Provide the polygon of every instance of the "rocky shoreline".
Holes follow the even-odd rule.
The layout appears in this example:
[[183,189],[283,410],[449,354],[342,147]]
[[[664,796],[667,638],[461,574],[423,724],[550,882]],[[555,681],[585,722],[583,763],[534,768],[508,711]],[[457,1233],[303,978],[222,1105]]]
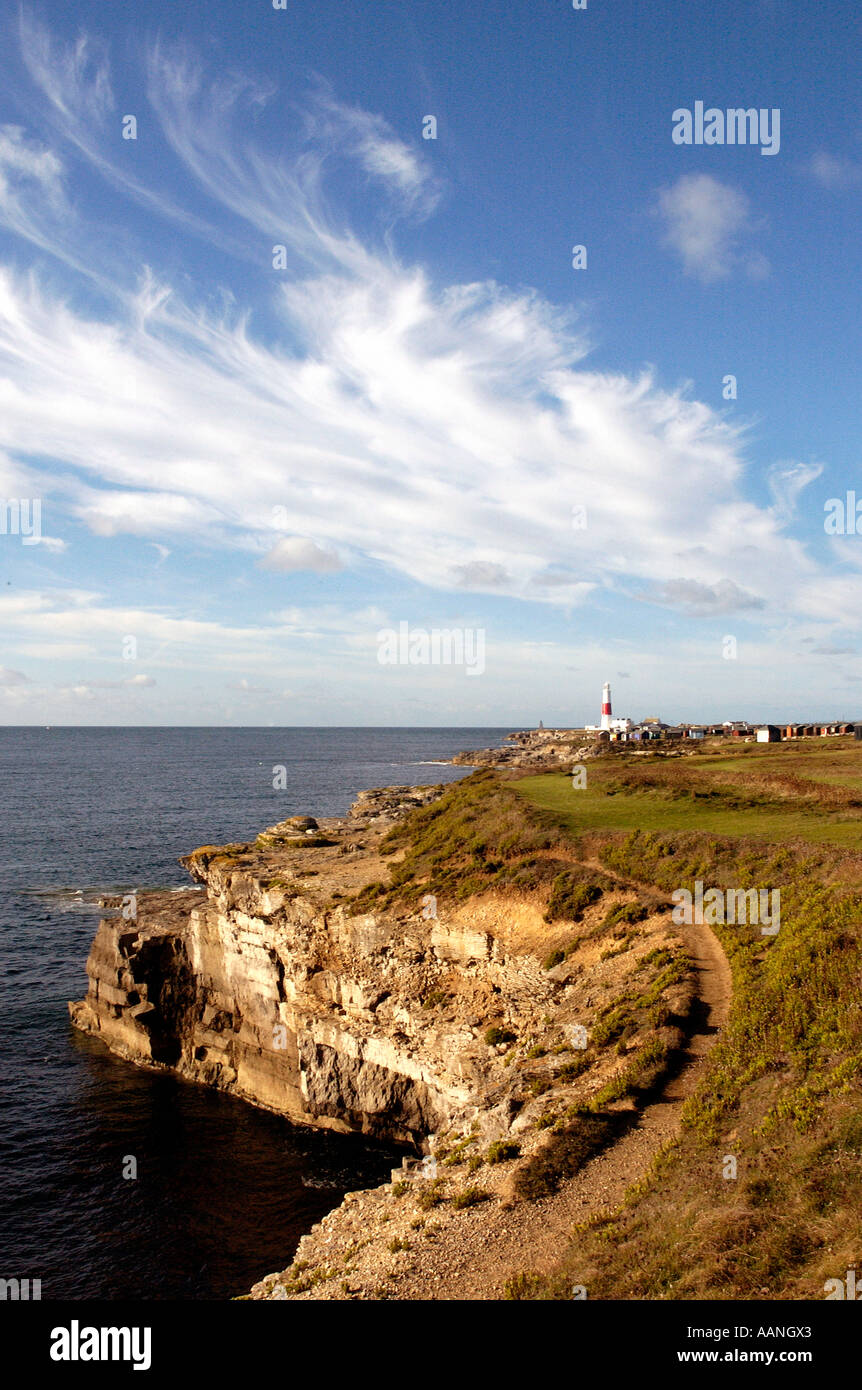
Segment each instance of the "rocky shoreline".
[[376,849],[385,832],[406,812],[441,795],[443,786],[383,788],[361,793],[345,819],[292,818],[264,830],[253,843],[201,847],[181,861],[204,891],[144,893],[99,925],[87,962],[89,985],[86,998],[69,1004],[72,1023],[136,1064],[170,1067],[189,1079],[217,1087],[303,1123],[413,1144],[463,1102],[467,1088],[445,1065],[436,1070],[414,1037],[410,1001],[422,995],[441,962],[425,922],[399,932],[370,915],[352,917],[338,900],[388,872]]
[[506,746],[494,749],[486,748],[459,752],[451,760],[454,765],[542,770],[559,770],[560,766],[582,761],[596,755],[595,741],[586,741],[582,730],[551,730],[537,729],[516,731],[506,735]]
[[[513,1173],[547,1141],[548,1117],[586,1100],[625,1068],[626,1048],[607,1050],[583,1075],[575,1032],[583,1029],[646,956],[677,941],[666,910],[654,904],[632,950],[603,952],[597,934],[607,908],[632,899],[624,886],[585,911],[575,960],[571,922],[548,926],[543,894],[486,892],[439,911],[432,897],[419,906],[358,912],[351,902],[368,884],[386,882],[397,855],[379,853],[384,835],[410,812],[443,796],[448,787],[399,787],[363,791],[344,818],[293,817],[269,827],[250,843],[201,847],[181,860],[199,887],[179,892],[147,893],[113,903],[115,914],[101,921],[88,958],[88,995],[69,1005],[72,1023],[136,1064],[173,1069],[188,1079],[227,1091],[298,1123],[394,1140],[414,1154],[382,1189],[353,1194],[302,1240],[289,1271],[260,1281],[250,1298],[390,1298],[410,1250],[420,1243],[431,1263],[414,1274],[409,1297],[437,1297],[432,1246],[440,1231],[480,1229],[512,1200]],[[565,942],[559,965],[542,958],[552,946]],[[536,752],[528,740],[522,757]]]

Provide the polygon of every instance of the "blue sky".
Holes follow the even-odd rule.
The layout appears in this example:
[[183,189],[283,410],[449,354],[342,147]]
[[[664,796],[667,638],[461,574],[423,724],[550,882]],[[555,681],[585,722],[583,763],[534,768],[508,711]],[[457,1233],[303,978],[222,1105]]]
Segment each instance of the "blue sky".
[[[612,681],[615,713],[697,719],[859,716],[862,536],[827,532],[825,502],[858,489],[862,154],[857,65],[862,19],[857,3],[754,0],[719,6],[683,0],[446,4],[423,0],[231,2],[136,7],[94,0],[73,7],[5,6],[0,121],[0,722],[61,724],[576,724],[596,718],[602,681]],[[674,143],[674,111],[704,108],[780,111],[779,146]],[[483,663],[381,664],[381,632],[482,634]],[[573,269],[573,246],[586,246],[586,268]]]

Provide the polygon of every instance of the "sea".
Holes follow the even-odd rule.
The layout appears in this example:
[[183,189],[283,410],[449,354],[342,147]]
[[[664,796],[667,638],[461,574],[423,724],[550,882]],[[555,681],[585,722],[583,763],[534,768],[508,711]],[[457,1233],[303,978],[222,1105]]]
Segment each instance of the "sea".
[[[228,1095],[126,1062],[70,1027],[66,1003],[86,993],[85,963],[105,894],[190,886],[178,857],[201,844],[247,840],[266,826],[293,814],[343,815],[360,789],[390,785],[448,783],[470,772],[445,761],[460,750],[501,745],[507,730],[486,728],[6,728],[0,738],[0,1278],[40,1280],[42,1300],[208,1300],[242,1296],[256,1280],[289,1264],[301,1236],[351,1190],[384,1183],[402,1155],[391,1146],[298,1126]],[[286,789],[273,790],[274,767],[286,767]]]

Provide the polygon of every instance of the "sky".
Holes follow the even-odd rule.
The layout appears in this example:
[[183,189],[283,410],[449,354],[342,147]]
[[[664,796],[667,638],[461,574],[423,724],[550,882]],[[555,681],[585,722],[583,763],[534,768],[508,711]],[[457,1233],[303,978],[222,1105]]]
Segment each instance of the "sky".
[[860,333],[862,138],[857,86],[862,12],[856,0],[740,0],[720,5],[698,0],[449,0],[231,0],[9,5],[0,0],[0,716],[2,724],[575,726],[598,721],[602,682],[611,681],[615,714],[683,721],[862,717],[862,578]]

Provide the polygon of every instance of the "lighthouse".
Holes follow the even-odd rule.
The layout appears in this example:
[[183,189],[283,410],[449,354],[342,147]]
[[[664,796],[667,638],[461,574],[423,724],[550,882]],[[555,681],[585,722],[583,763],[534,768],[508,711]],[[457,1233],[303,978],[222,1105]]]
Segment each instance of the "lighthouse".
[[610,683],[605,682],[602,689],[601,721],[599,725],[587,725],[585,731],[599,734],[603,733],[607,734],[612,738],[621,737],[625,738],[633,727],[631,719],[625,718],[613,717],[612,711]]

